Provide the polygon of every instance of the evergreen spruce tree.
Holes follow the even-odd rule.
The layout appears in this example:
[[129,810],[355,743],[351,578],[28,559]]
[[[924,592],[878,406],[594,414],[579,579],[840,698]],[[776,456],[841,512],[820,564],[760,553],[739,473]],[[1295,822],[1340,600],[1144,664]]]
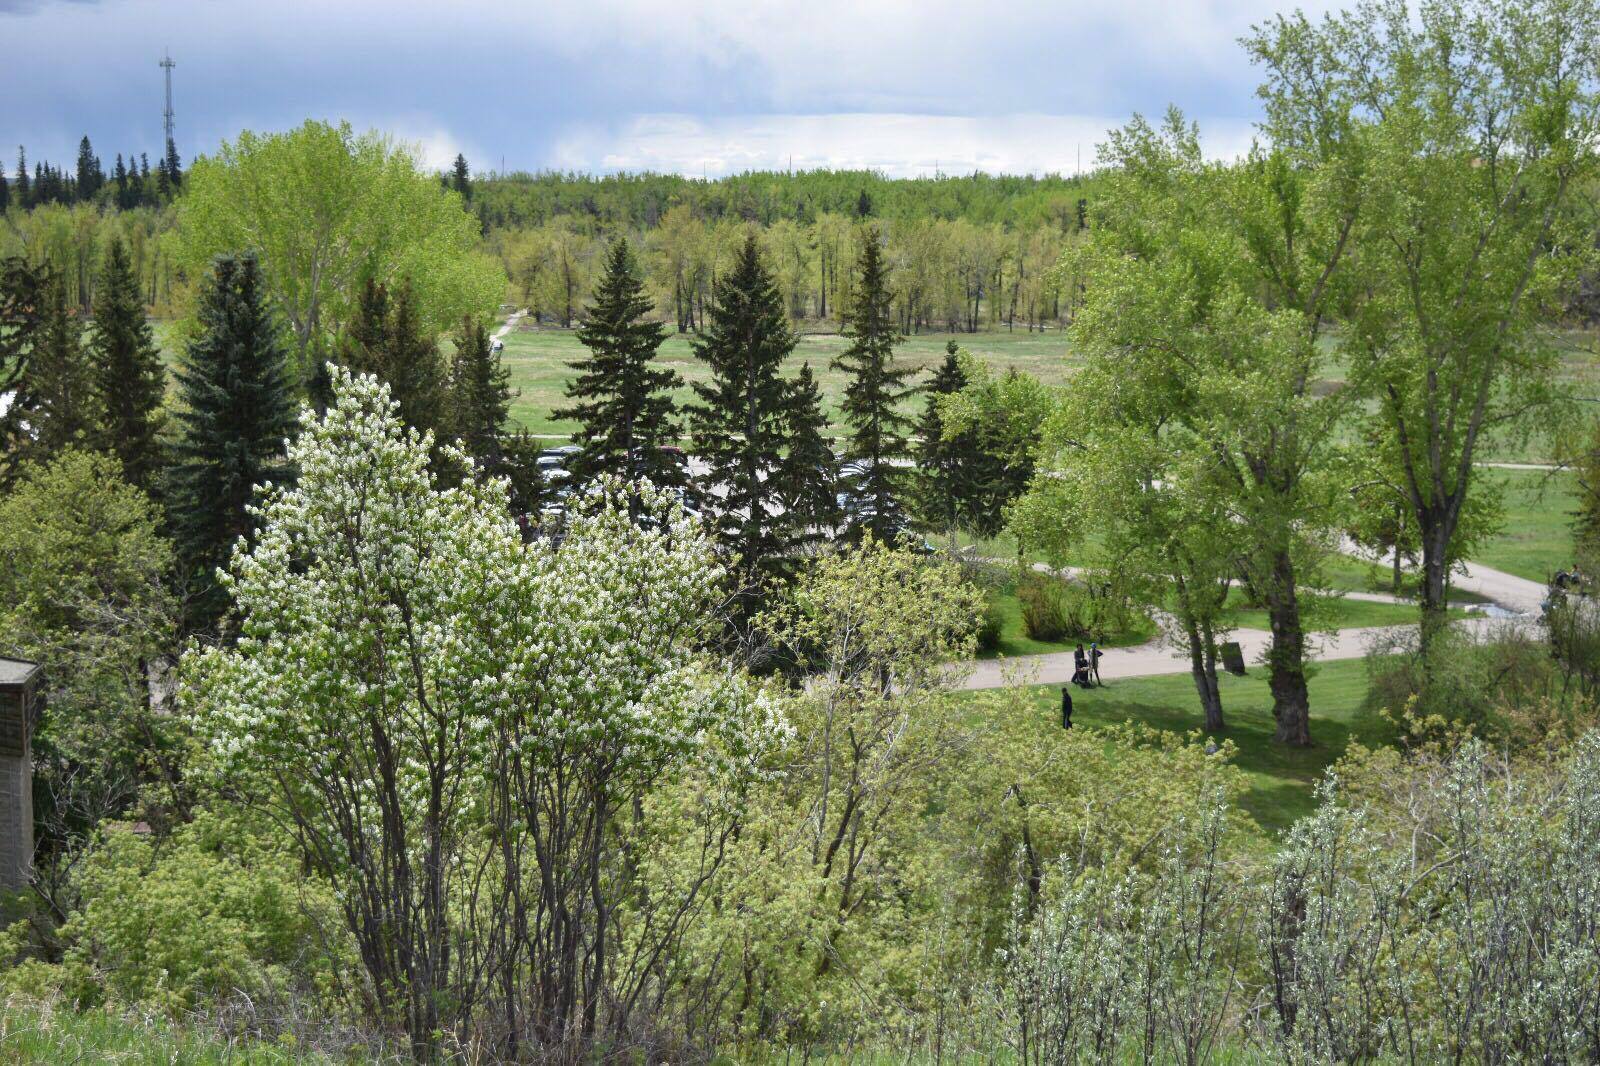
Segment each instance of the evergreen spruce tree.
[[98,193],[104,178],[99,159],[94,155],[90,139],[86,135],[81,138],[76,166],[76,199],[84,202],[93,200]]
[[342,363],[353,372],[371,374],[386,382],[405,422],[420,431],[433,431],[438,442],[447,434],[448,395],[444,363],[434,338],[424,335],[413,290],[408,281],[392,292],[385,286],[369,279],[363,288],[354,320],[347,329],[341,352]]
[[450,376],[450,432],[490,474],[500,475],[503,456],[502,439],[513,393],[509,383],[509,373],[493,349],[487,327],[479,320],[466,318],[456,338]]
[[468,164],[463,154],[458,153],[454,162],[451,183],[454,190],[460,194],[464,201],[470,202],[472,195],[472,189]]
[[605,269],[577,335],[590,354],[570,365],[577,373],[565,390],[573,405],[553,413],[555,418],[576,420],[580,427],[573,440],[583,449],[571,467],[579,482],[608,473],[631,482],[646,479],[659,486],[682,486],[684,473],[677,458],[662,449],[677,441],[676,406],[670,391],[683,383],[675,372],[656,366],[656,354],[666,335],[665,326],[647,317],[654,306],[645,291],[632,251],[622,237],[611,245]]
[[0,260],[0,395],[10,396],[10,402],[0,414],[0,486],[9,487],[13,482],[30,438],[31,405],[28,399],[29,370],[42,330],[49,278],[44,267],[31,265],[20,256]]
[[166,145],[162,168],[173,191],[180,189],[182,182],[182,174],[180,158],[172,139],[168,137],[166,141]]
[[696,454],[710,467],[709,477],[726,491],[713,527],[720,541],[735,557],[735,620],[745,618],[760,605],[770,584],[790,578],[794,568],[793,550],[802,535],[804,517],[784,509],[785,478],[780,477],[790,430],[788,406],[794,394],[779,372],[797,343],[782,296],[759,254],[756,236],[749,234],[730,272],[721,279],[703,332],[694,343],[696,354],[710,366],[710,381],[693,385],[699,402],[688,409]]
[[28,368],[29,418],[36,457],[52,457],[66,448],[89,444],[102,421],[101,403],[95,388],[93,366],[82,342],[83,327],[69,298],[64,274],[56,273],[49,283],[37,344]]
[[387,288],[369,277],[365,282],[359,295],[355,316],[346,328],[341,347],[340,360],[345,368],[356,374],[371,374],[387,380],[387,370],[384,353],[389,322],[389,302]]
[[150,492],[162,463],[159,436],[164,385],[164,373],[145,313],[138,285],[122,241],[112,240],[96,289],[96,310],[90,333],[90,347],[95,363],[95,391],[102,408],[101,447],[120,458],[128,482]]
[[780,488],[786,509],[795,515],[803,526],[795,531],[796,540],[812,542],[828,539],[843,521],[837,495],[836,460],[825,435],[828,424],[819,387],[810,366],[807,362],[790,386],[786,415],[786,452],[782,467]]
[[880,540],[891,541],[904,530],[903,487],[908,471],[894,464],[911,456],[906,434],[912,422],[900,409],[902,403],[914,390],[905,384],[912,369],[894,365],[894,349],[901,339],[893,315],[887,269],[877,231],[868,231],[859,263],[860,276],[845,316],[844,333],[851,343],[831,364],[850,376],[840,409],[850,431],[844,459],[855,467],[843,486],[848,499],[846,518],[855,534],[868,530]]
[[169,481],[169,513],[181,570],[192,591],[185,619],[190,631],[212,631],[226,610],[226,597],[214,576],[228,561],[234,542],[254,531],[249,509],[257,486],[282,483],[291,474],[285,459],[285,442],[297,426],[287,345],[269,307],[264,280],[255,255],[219,256],[201,296],[199,312],[201,335],[189,345],[177,377],[181,402],[175,416],[180,426]]
[[445,366],[435,339],[424,332],[417,299],[408,279],[392,294],[383,352],[381,377],[389,383],[393,399],[399,404],[401,417],[410,425],[421,431],[432,431],[438,441],[446,432],[447,386]]
[[16,171],[16,197],[18,206],[25,210],[33,205],[30,186],[30,181],[24,146],[18,146],[18,159]]
[[3,215],[9,206],[10,200],[10,192],[9,183],[3,171],[4,170],[0,170],[0,215]]
[[949,531],[967,525],[971,518],[976,488],[974,467],[979,448],[975,433],[968,431],[946,440],[944,420],[939,408],[941,400],[959,392],[967,383],[967,377],[958,360],[958,345],[952,340],[948,345],[946,358],[927,386],[927,404],[917,430],[918,503],[922,518],[935,529]]

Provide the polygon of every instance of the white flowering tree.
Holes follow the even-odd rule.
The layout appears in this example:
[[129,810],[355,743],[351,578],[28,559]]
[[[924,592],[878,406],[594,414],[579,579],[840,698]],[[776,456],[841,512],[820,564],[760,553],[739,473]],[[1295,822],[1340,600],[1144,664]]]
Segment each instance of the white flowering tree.
[[185,693],[223,781],[290,824],[310,866],[334,885],[369,977],[373,1009],[385,1022],[404,1026],[418,1054],[430,1055],[441,1033],[461,1031],[492,1013],[516,1037],[525,1017],[538,1024],[535,1039],[567,1040],[579,1023],[591,1034],[614,948],[605,938],[627,878],[616,862],[622,820],[644,791],[675,769],[740,774],[754,766],[777,726],[737,678],[708,671],[694,649],[718,576],[707,541],[651,497],[659,519],[647,529],[631,524],[614,496],[603,495],[575,520],[564,544],[525,546],[507,512],[503,483],[469,478],[457,487],[439,487],[429,470],[431,439],[403,428],[385,385],[337,371],[335,404],[321,423],[311,419],[289,455],[301,476],[294,488],[268,494],[256,544],[238,548],[226,584],[237,602],[242,634],[234,647],[198,650],[185,659]]

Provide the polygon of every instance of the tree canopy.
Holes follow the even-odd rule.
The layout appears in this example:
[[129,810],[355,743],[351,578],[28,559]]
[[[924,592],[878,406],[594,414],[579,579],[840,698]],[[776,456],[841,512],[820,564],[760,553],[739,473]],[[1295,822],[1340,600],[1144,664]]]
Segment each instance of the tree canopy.
[[504,279],[497,264],[478,252],[479,224],[464,210],[460,194],[444,189],[421,168],[412,150],[374,133],[356,135],[349,126],[310,121],[284,134],[243,133],[191,167],[179,205],[178,254],[193,276],[201,276],[215,255],[249,249],[259,254],[273,299],[293,334],[302,373],[310,372],[309,354],[314,346],[330,347],[350,324],[367,281],[395,285],[408,278],[416,293],[418,319],[431,337],[455,326],[467,314],[487,316],[503,298]]

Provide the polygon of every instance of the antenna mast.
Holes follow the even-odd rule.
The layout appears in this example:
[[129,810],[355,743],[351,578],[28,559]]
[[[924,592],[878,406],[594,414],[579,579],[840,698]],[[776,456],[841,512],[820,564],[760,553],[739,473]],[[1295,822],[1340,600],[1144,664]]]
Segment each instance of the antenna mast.
[[174,116],[172,96],[172,71],[175,66],[175,61],[171,59],[170,54],[165,54],[159,65],[164,69],[165,83],[165,101],[164,118],[165,138],[171,143],[174,139]]

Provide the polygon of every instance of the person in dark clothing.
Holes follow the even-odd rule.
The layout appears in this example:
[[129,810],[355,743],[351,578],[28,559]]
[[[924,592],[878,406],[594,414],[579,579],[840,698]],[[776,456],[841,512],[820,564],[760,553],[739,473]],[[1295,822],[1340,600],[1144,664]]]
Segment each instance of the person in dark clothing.
[[1089,653],[1089,672],[1094,684],[1098,686],[1104,686],[1100,674],[1099,664],[1103,654],[1100,650],[1097,642],[1091,642]]
[[1076,647],[1074,653],[1074,673],[1072,677],[1072,683],[1085,688],[1091,687],[1088,677],[1088,660],[1083,646],[1080,642]]
[[1073,705],[1069,686],[1063,686],[1061,693],[1061,720],[1063,729],[1070,729],[1072,725],[1071,717]]

